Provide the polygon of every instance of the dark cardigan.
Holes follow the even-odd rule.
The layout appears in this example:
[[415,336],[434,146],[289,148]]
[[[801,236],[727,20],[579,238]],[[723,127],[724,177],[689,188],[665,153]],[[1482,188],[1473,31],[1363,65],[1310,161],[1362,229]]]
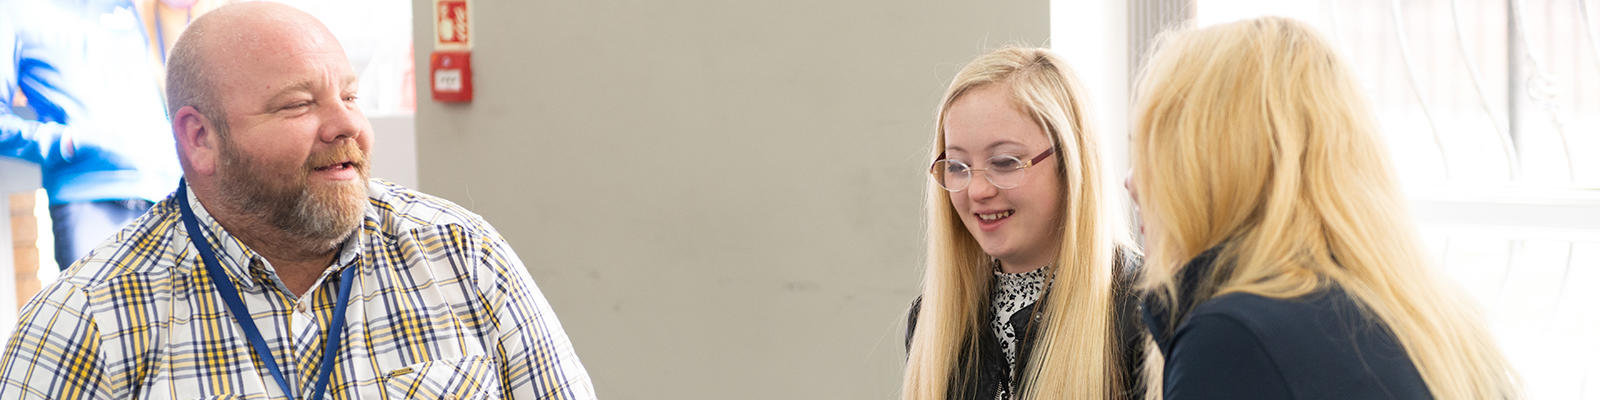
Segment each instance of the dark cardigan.
[[[1138,384],[1144,353],[1144,330],[1138,309],[1139,298],[1131,289],[1142,260],[1136,256],[1120,251],[1114,290],[1116,313],[1116,334],[1120,341],[1118,351],[1121,367],[1123,387],[1118,389],[1121,399],[1140,399],[1143,395],[1142,385]],[[959,354],[958,369],[969,372],[952,378],[947,394],[949,399],[994,399],[1002,387],[1016,389],[1007,391],[1020,392],[1021,387],[1013,387],[1010,381],[1009,367],[999,340],[985,324],[978,330],[976,340],[977,359],[973,360],[965,353]],[[1011,323],[1022,335],[1018,344],[1016,371],[1024,371],[1032,349],[1033,339],[1041,329],[1029,329],[1030,325],[1038,320],[1030,321],[1036,302],[1017,311],[1011,318]],[[920,309],[921,298],[919,296],[913,303],[909,312],[905,346],[909,351]],[[988,322],[992,317],[987,296],[980,310],[980,321]],[[974,345],[973,338],[968,338],[966,346]]]
[[1176,304],[1193,309],[1188,312],[1168,313],[1166,303],[1151,295],[1143,304],[1145,323],[1165,358],[1163,390],[1167,400],[1207,399],[1431,399],[1428,388],[1394,335],[1381,323],[1368,315],[1336,284],[1296,299],[1277,299],[1239,292],[1210,297],[1201,281],[1215,266],[1215,249],[1190,261],[1182,270]]

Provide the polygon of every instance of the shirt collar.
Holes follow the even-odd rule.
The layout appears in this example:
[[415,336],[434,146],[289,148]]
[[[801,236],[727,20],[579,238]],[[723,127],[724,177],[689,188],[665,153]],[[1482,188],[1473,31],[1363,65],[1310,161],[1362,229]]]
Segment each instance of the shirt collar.
[[[282,286],[281,281],[266,259],[251,249],[236,237],[226,231],[209,213],[194,194],[192,188],[186,188],[185,194],[197,221],[214,250],[223,270],[237,284],[246,289],[253,289],[258,283],[249,272],[253,270],[271,278],[275,282]],[[361,253],[360,248],[362,233],[365,229],[358,228],[356,233],[347,238],[340,246],[340,250],[333,263],[328,269],[335,272],[355,262]],[[198,253],[193,253],[194,268],[204,268]]]

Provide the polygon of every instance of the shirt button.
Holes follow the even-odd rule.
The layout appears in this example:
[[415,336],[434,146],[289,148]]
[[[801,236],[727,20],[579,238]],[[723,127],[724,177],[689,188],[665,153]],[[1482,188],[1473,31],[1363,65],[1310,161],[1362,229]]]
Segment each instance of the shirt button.
[[301,313],[307,313],[308,311],[308,307],[306,304],[302,303],[297,305],[296,310]]
[[448,394],[443,397],[444,400],[457,400],[458,396],[454,394]]

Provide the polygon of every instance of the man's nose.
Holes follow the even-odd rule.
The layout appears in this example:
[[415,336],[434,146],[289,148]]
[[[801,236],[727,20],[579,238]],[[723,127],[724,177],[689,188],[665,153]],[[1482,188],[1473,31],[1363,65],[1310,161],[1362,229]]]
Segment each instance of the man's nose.
[[341,138],[355,139],[364,134],[366,124],[365,117],[354,103],[344,101],[340,98],[336,106],[324,108],[324,115],[319,133],[319,139],[326,142],[334,142]]

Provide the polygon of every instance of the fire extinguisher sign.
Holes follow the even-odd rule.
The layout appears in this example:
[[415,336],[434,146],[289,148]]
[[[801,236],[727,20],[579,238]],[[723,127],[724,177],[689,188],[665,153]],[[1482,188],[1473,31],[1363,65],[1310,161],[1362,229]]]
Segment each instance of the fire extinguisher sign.
[[468,10],[469,0],[435,0],[434,5],[436,38],[435,49],[440,50],[469,50],[471,46],[471,27]]
[[436,37],[435,46],[430,56],[431,92],[435,101],[450,103],[464,103],[472,101],[474,91],[471,64],[471,43],[472,33],[469,8],[471,0],[433,0]]

